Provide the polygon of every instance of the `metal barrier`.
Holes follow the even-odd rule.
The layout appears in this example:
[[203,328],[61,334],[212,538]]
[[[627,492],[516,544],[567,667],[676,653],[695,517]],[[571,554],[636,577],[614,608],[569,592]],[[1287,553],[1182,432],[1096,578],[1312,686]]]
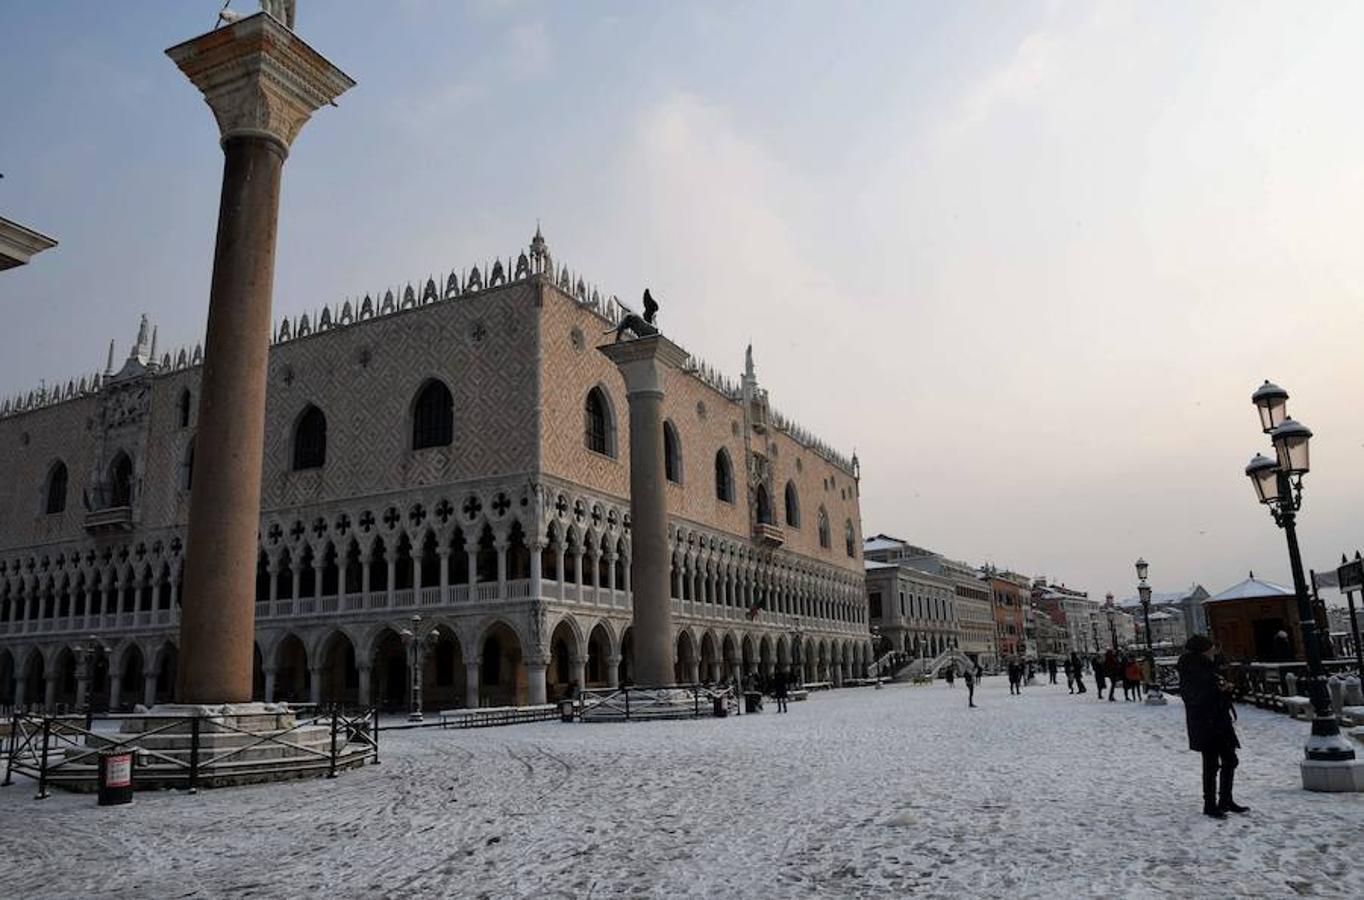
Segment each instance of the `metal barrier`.
[[[87,791],[95,786],[99,753],[112,750],[129,750],[137,755],[136,779],[140,787],[199,789],[222,784],[264,780],[274,776],[336,775],[338,768],[378,762],[378,717],[373,710],[351,715],[335,708],[296,720],[293,726],[264,732],[252,731],[228,723],[221,714],[168,717],[144,714],[47,716],[22,713],[12,714],[5,756],[5,777],[0,786],[11,786],[15,774],[38,781],[37,799],[45,799],[51,786]],[[151,728],[129,732],[96,730],[96,722],[158,722]]]
[[454,709],[439,711],[439,726],[443,728],[472,728],[489,727],[551,720],[559,717],[559,706],[555,704],[539,704],[531,706],[487,707]]
[[631,687],[612,689],[589,689],[583,692],[575,708],[576,717],[581,721],[597,721],[696,718],[714,716],[717,698],[724,705],[728,714],[738,713],[739,699],[731,687],[693,684],[654,688]]

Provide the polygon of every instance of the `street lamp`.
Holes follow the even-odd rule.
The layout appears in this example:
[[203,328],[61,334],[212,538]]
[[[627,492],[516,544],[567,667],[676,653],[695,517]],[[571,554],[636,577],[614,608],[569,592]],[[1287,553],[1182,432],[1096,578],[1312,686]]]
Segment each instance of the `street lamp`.
[[1111,592],[1106,595],[1105,613],[1107,617],[1110,630],[1111,642],[1112,648],[1116,654],[1118,646],[1115,623],[1116,609],[1114,606],[1114,597]]
[[423,722],[422,679],[424,644],[435,641],[437,636],[435,630],[428,631],[425,635],[418,637],[421,615],[413,614],[410,619],[411,625],[403,630],[400,635],[407,648],[411,676],[410,693],[411,707],[408,718],[409,722]]
[[1258,502],[1268,507],[1276,525],[1285,531],[1294,585],[1302,640],[1308,664],[1308,676],[1303,681],[1314,710],[1311,735],[1305,746],[1305,760],[1300,764],[1304,789],[1323,791],[1364,791],[1364,762],[1358,761],[1351,742],[1342,736],[1329,699],[1321,659],[1318,630],[1312,626],[1316,618],[1309,601],[1296,531],[1296,515],[1301,505],[1303,477],[1310,471],[1308,447],[1312,431],[1286,414],[1287,391],[1267,381],[1251,395],[1263,432],[1269,435],[1275,450],[1275,460],[1257,453],[1246,468]]
[[1153,642],[1150,619],[1151,589],[1147,582],[1148,563],[1140,556],[1135,565],[1139,580],[1138,591],[1143,611],[1147,650],[1147,659],[1150,682],[1147,686],[1146,705],[1167,705],[1167,701],[1160,689],[1159,680],[1153,649]]

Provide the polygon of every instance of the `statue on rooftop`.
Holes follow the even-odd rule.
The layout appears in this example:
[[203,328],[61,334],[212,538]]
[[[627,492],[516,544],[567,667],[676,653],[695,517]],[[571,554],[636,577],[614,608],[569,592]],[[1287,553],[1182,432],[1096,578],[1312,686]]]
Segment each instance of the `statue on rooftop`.
[[[620,342],[627,331],[637,338],[652,336],[659,334],[655,321],[658,310],[658,304],[651,296],[650,291],[646,288],[643,295],[644,316],[642,317],[634,313],[628,313],[622,317],[618,326],[615,330],[615,342]],[[611,333],[609,329],[603,333]]]

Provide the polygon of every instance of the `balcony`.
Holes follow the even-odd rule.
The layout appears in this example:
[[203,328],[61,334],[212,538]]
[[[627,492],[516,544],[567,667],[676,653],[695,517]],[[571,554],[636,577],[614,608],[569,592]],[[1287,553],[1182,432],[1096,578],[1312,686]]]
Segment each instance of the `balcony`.
[[132,531],[134,527],[132,508],[126,505],[105,508],[87,513],[85,520],[85,529],[92,534],[104,534],[126,532]]
[[784,533],[781,528],[773,524],[759,522],[754,524],[753,538],[756,543],[773,548],[781,546],[784,542]]

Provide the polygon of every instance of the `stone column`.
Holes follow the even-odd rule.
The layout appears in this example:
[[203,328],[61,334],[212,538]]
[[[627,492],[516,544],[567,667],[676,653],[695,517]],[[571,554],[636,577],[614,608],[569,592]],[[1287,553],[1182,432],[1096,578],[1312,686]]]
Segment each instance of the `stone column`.
[[158,682],[158,673],[155,671],[146,671],[144,677],[143,704],[148,707],[155,705]]
[[260,12],[171,48],[166,53],[203,94],[218,122],[225,159],[200,390],[196,469],[189,509],[178,696],[183,703],[250,702],[252,692],[254,600],[272,291],[281,172],[290,145],[313,111],[331,102],[355,83],[272,16]]
[[543,590],[542,555],[546,545],[541,539],[529,542],[529,581],[529,595],[533,598],[541,597]]
[[313,667],[309,666],[310,680],[310,702],[314,704],[320,704],[322,699],[322,688],[325,669],[321,667]]
[[574,656],[570,658],[570,663],[573,680],[580,691],[586,688],[587,684],[586,665],[586,659],[580,656]]
[[120,707],[121,703],[122,673],[111,665],[110,678],[109,707],[110,711],[116,710]]
[[263,671],[264,683],[263,689],[265,702],[275,702],[277,668],[272,666],[264,666],[262,670]]
[[450,549],[442,544],[437,551],[439,559],[439,584],[441,605],[448,605],[450,601],[449,582],[449,561]]
[[611,688],[617,688],[620,686],[619,681],[619,669],[622,657],[618,655],[611,655],[606,658],[607,668],[607,685]]
[[14,702],[14,706],[22,708],[26,700],[26,692],[27,678],[23,675],[17,675],[14,681],[15,685]]
[[687,357],[686,352],[659,334],[602,346],[598,349],[616,364],[624,378],[629,402],[629,445],[632,537],[631,558],[631,580],[633,591],[633,637],[637,683],[646,686],[662,686],[673,682],[672,610],[669,595],[669,554],[661,407],[665,388],[665,373],[669,368],[680,369]]
[[476,708],[480,707],[479,686],[481,658],[476,658],[466,661],[466,696],[465,705],[469,708]]
[[372,670],[371,665],[357,665],[358,679],[358,689],[357,702],[362,707],[367,707],[371,704],[372,682]]
[[59,684],[60,673],[54,672],[48,676],[45,685],[45,691],[44,704],[45,710],[49,713],[53,713],[56,709],[57,695]]

